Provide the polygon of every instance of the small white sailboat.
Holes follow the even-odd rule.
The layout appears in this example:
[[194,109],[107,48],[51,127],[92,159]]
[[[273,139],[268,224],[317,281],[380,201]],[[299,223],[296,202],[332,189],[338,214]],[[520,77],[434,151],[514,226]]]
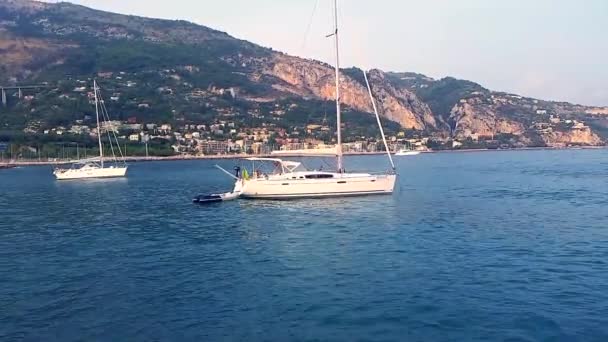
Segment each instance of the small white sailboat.
[[[94,81],[94,86],[95,104],[97,124],[97,132],[99,148],[99,156],[94,158],[79,160],[73,163],[71,168],[56,168],[53,173],[57,180],[68,180],[98,178],[125,177],[127,172],[128,167],[118,141],[115,128],[108,125],[105,127],[108,137],[112,158],[107,160],[104,156],[104,152],[101,135],[102,129],[100,122],[100,113],[104,122],[109,121],[109,116],[98,87],[96,81]],[[115,150],[118,150],[120,158],[117,158]]]
[[395,153],[395,156],[413,156],[418,155],[422,152],[411,148],[411,146],[406,146]]
[[395,156],[413,156],[418,155],[421,153],[420,151],[408,150],[403,149],[395,153]]
[[[301,163],[274,158],[246,158],[253,163],[250,176],[246,168],[241,175],[237,170],[235,190],[241,197],[259,199],[285,199],[353,196],[383,194],[389,194],[393,192],[397,176],[395,171],[395,167],[385,138],[376,106],[366,72],[364,75],[370,97],[390,163],[392,168],[386,172],[380,174],[364,173],[347,173],[344,167],[343,160],[341,128],[339,40],[338,33],[338,11],[337,0],[334,0],[334,17],[335,31],[327,37],[333,36],[335,40],[335,95],[337,122],[337,144],[334,152],[337,162],[337,170],[329,172],[305,169]],[[270,165],[271,167],[264,170],[263,165]]]

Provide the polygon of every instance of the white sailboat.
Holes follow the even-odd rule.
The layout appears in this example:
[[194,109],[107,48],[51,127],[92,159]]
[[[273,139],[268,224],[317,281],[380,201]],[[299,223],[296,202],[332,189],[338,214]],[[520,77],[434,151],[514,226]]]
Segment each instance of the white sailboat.
[[[382,174],[360,173],[347,173],[344,167],[343,162],[341,127],[340,87],[340,64],[338,26],[338,15],[337,0],[334,0],[334,18],[335,30],[332,35],[335,39],[335,80],[337,127],[337,143],[335,151],[337,162],[337,170],[332,172],[306,170],[301,163],[274,158],[248,158],[253,164],[250,170],[254,170],[250,176],[245,169],[241,175],[237,172],[234,192],[245,198],[266,199],[306,198],[352,196],[382,194],[391,194],[394,189],[396,178],[395,168],[386,141],[376,106],[367,77],[366,73],[364,72],[369,94],[392,169]],[[273,168],[270,170],[263,170],[259,165],[269,165]]]
[[395,153],[395,156],[413,156],[418,155],[422,152],[411,148],[411,145],[410,145],[401,149]]
[[403,149],[395,153],[395,156],[413,156],[418,155],[422,152],[418,151],[412,150]]
[[[101,135],[102,129],[100,122],[100,112],[104,122],[109,121],[109,116],[96,82],[94,80],[94,90],[98,140],[99,148],[99,155],[98,157],[81,160],[74,162],[71,168],[56,168],[53,173],[58,180],[67,180],[97,178],[126,177],[128,167],[117,139],[115,128],[110,125],[105,126],[108,137],[112,158],[107,160],[104,156],[104,152]],[[120,159],[115,155],[115,148],[120,153]],[[108,165],[107,161],[111,162]]]

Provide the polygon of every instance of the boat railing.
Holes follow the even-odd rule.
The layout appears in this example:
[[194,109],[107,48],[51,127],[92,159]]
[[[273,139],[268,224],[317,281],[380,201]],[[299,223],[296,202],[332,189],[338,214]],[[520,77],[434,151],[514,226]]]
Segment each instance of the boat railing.
[[358,170],[354,169],[356,170],[348,170],[348,173],[364,173],[372,175],[392,175],[396,174],[396,170],[392,169],[390,169],[382,171],[376,171],[362,170]]

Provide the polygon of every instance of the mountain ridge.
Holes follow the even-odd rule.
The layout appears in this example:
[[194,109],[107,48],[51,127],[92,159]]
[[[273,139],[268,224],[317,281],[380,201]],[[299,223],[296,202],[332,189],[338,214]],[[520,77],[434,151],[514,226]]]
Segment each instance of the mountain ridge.
[[[330,101],[334,96],[332,67],[326,63],[290,55],[233,37],[226,33],[187,21],[147,18],[101,11],[65,2],[53,4],[30,1],[0,0],[0,84],[20,83],[28,81],[61,82],[60,74],[83,78],[102,72],[133,71],[134,75],[143,71],[192,66],[201,71],[191,78],[191,89],[179,87],[184,90],[202,89],[214,85],[237,89],[243,99],[264,97],[266,101],[279,102],[289,98],[298,98],[303,101]],[[447,77],[438,80],[414,72],[389,72],[373,69],[368,74],[382,116],[409,130],[440,138],[476,139],[508,134],[514,145],[528,146],[533,143],[598,145],[606,142],[605,108],[541,100],[489,90],[474,82]],[[341,69],[342,102],[354,112],[371,113],[371,106],[359,68]],[[561,136],[580,136],[580,139],[555,138],[554,129],[564,133],[584,130],[586,134],[557,134]],[[153,81],[156,88],[164,86],[161,79]],[[557,125],[555,117],[569,124]],[[180,103],[179,106],[192,110],[192,106]],[[573,121],[585,123],[574,128]],[[550,124],[550,133],[542,123]]]

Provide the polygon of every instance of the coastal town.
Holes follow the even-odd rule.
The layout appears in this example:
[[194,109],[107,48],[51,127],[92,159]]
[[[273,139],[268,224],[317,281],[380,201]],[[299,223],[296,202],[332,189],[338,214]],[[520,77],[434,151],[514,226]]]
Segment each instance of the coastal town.
[[[213,86],[203,89],[195,88],[185,82],[177,82],[186,101],[200,103],[201,109],[214,112],[208,120],[200,119],[201,114],[188,116],[171,109],[167,116],[172,120],[150,122],[150,114],[157,105],[137,95],[138,79],[123,72],[99,72],[96,78],[111,86],[112,90],[101,103],[109,108],[120,108],[121,113],[132,109],[133,115],[123,114],[124,120],[115,120],[111,116],[101,123],[99,133],[96,125],[95,104],[95,95],[91,86],[93,79],[66,79],[53,88],[46,83],[44,90],[38,93],[32,91],[28,93],[16,92],[7,100],[16,102],[15,108],[25,108],[34,113],[45,109],[38,108],[41,103],[44,107],[51,96],[64,106],[55,105],[49,109],[62,109],[73,103],[79,103],[83,113],[70,113],[71,121],[53,126],[42,120],[31,119],[21,133],[27,137],[36,137],[36,141],[51,142],[54,148],[43,148],[40,143],[20,144],[6,142],[0,145],[0,158],[57,160],[74,158],[76,154],[86,153],[86,148],[95,149],[98,134],[102,134],[102,139],[111,132],[117,132],[119,140],[124,143],[127,155],[138,156],[215,156],[242,154],[267,155],[277,151],[308,150],[325,150],[335,147],[335,125],[328,121],[327,114],[321,119],[289,125],[284,124],[283,119],[291,111],[298,110],[298,102],[268,103],[263,102],[245,109],[235,105],[239,90],[235,88],[220,88]],[[378,135],[348,136],[343,148],[344,153],[373,153],[383,151]],[[427,150],[429,137],[423,137],[421,133],[397,131],[389,137],[390,149],[396,151],[406,146],[411,149]],[[176,96],[176,87],[164,86],[154,90],[159,97],[169,98]],[[174,69],[158,72],[174,81],[181,81],[178,71]],[[196,71],[194,66],[183,66],[180,70],[188,73]],[[168,147],[161,153],[154,151],[153,146]]]
[[[124,141],[128,145],[140,144],[144,146],[156,142],[170,143],[173,155],[196,156],[218,156],[235,154],[268,155],[276,151],[325,150],[334,148],[334,141],[326,141],[314,136],[316,133],[325,134],[331,130],[329,126],[313,124],[305,126],[303,132],[297,131],[291,131],[271,125],[262,125],[262,127],[238,127],[234,122],[221,120],[210,125],[202,124],[188,124],[177,126],[165,123],[137,123],[134,119],[125,121],[114,120],[102,123],[101,128],[102,137],[113,131],[119,132],[118,139]],[[90,125],[95,119],[88,115],[69,127],[61,126],[43,130],[42,135],[58,137],[77,136],[89,138],[93,141],[97,139],[98,130]],[[348,153],[372,153],[384,151],[383,147],[376,137],[361,137],[357,141],[343,143],[343,152]],[[430,138],[405,138],[405,133],[401,132],[389,137],[389,147],[393,152],[405,147],[419,150],[428,150],[427,143]],[[31,158],[36,158],[37,150],[36,146],[27,146],[26,150]],[[50,159],[61,159],[61,156],[43,156]],[[30,128],[29,132],[34,133]]]
[[[0,146],[0,159],[44,159],[49,160],[72,159],[89,145],[92,150],[98,133],[118,132],[118,139],[124,143],[127,155],[138,156],[213,156],[245,154],[256,155],[268,155],[276,151],[327,150],[335,145],[335,122],[328,121],[327,108],[322,115],[312,116],[293,122],[286,119],[292,113],[302,113],[306,111],[298,101],[268,101],[252,98],[237,87],[226,88],[211,86],[204,89],[195,87],[184,80],[185,76],[198,71],[196,66],[188,65],[177,68],[140,73],[114,72],[98,72],[95,77],[111,89],[102,103],[112,111],[118,108],[123,119],[113,119],[112,114],[101,124],[101,132],[97,131],[94,107],[95,100],[91,85],[93,78],[83,79],[69,78],[54,85],[43,84],[40,91],[19,91],[11,94],[3,90],[3,105],[35,113],[39,111],[58,110],[71,107],[77,107],[76,113],[69,113],[68,120],[53,126],[42,120],[30,119],[22,131],[23,135],[38,137],[37,141],[52,142],[55,148],[44,148],[40,142],[15,144],[6,141]],[[443,132],[408,130],[398,127],[388,130],[389,149],[394,152],[404,148],[421,151],[455,149],[507,149],[535,146],[521,137],[525,134],[539,136],[538,147],[565,147],[603,144],[586,123],[572,117],[567,110],[561,110],[556,106],[547,107],[545,102],[510,94],[473,92],[455,105],[452,111],[460,119],[450,135]],[[496,105],[520,107],[533,114],[516,123],[495,117],[491,123],[468,125],[467,117],[474,117],[479,109],[489,111]],[[369,134],[353,134],[345,137],[344,153],[376,153],[386,150],[379,142],[379,131]],[[180,112],[174,109],[158,116],[160,101],[175,102],[176,97],[212,114]],[[142,79],[152,74],[165,80],[166,85],[150,90],[158,97],[142,96]],[[587,117],[602,117],[606,113],[587,111]],[[558,134],[569,135],[565,142],[553,139]],[[161,153],[153,146],[164,146]],[[49,97],[56,103],[48,107]]]

